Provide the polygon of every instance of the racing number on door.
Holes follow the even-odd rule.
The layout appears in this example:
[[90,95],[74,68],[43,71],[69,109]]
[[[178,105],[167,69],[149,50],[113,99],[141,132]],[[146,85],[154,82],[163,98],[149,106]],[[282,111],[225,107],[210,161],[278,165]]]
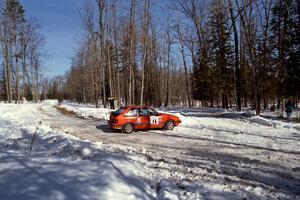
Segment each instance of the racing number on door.
[[150,124],[159,124],[160,120],[161,117],[155,116],[150,116]]

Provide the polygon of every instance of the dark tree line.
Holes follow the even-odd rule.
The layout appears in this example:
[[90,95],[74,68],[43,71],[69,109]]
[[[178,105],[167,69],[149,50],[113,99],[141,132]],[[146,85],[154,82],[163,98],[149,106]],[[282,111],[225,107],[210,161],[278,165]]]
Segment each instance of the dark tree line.
[[[256,109],[257,114],[271,105],[282,106],[286,98],[299,98],[300,73],[299,60],[300,33],[299,0],[229,0],[225,1],[217,0],[204,1],[196,0],[179,0],[171,1],[164,5],[171,14],[166,14],[164,19],[157,17],[153,9],[155,2],[147,0],[113,1],[103,0],[101,1],[89,1],[82,13],[86,34],[80,45],[77,53],[74,57],[72,68],[66,77],[65,91],[68,98],[76,99],[83,102],[95,102],[100,98],[104,104],[107,97],[112,97],[122,101],[126,104],[147,104],[156,106],[181,105],[190,106],[194,105],[211,106],[221,105],[224,109],[234,104],[238,110],[250,106]],[[94,3],[99,4],[98,9],[94,9]]]
[[[211,1],[206,4],[199,4],[202,2],[193,0],[187,1],[181,0],[179,4],[186,15],[190,16],[190,21],[195,21],[200,18],[202,21],[197,23],[202,25],[200,29],[202,40],[195,49],[196,55],[196,60],[193,71],[193,95],[194,99],[203,101],[212,106],[221,103],[224,108],[228,108],[228,104],[233,104],[237,105],[237,109],[241,109],[242,103],[245,107],[249,105],[256,109],[258,115],[261,111],[261,107],[267,108],[271,104],[277,104],[278,107],[283,106],[284,99],[292,97],[296,99],[299,99],[300,83],[299,49],[300,47],[299,38],[300,34],[299,29],[300,25],[299,20],[299,1],[293,0],[251,0],[247,1],[235,0],[222,1],[218,0]],[[205,8],[210,8],[207,14],[200,10],[208,10]],[[195,30],[198,29],[195,22]]]
[[158,18],[154,17],[153,8],[153,1],[145,0],[120,1],[116,0],[109,1],[103,0],[91,0],[84,5],[81,13],[83,25],[83,29],[85,33],[80,42],[76,55],[74,56],[71,69],[66,76],[65,92],[66,98],[75,99],[81,102],[93,102],[98,106],[99,101],[106,106],[108,98],[114,98],[125,104],[130,105],[146,104],[155,106],[187,104],[187,97],[191,95],[186,89],[185,85],[190,82],[190,70],[184,70],[184,67],[178,66],[177,61],[172,52],[172,47],[177,40],[172,26],[167,27],[158,22]]

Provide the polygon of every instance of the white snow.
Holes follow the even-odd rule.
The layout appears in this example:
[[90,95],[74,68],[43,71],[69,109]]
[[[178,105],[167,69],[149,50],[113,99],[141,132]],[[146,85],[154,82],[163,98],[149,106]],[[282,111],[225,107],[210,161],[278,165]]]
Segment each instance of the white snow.
[[[3,200],[7,199],[11,200],[16,199],[28,200],[39,199],[126,199],[154,199],[155,195],[150,186],[141,178],[134,175],[135,164],[125,156],[106,152],[99,148],[97,144],[93,144],[87,141],[80,140],[75,137],[62,133],[54,131],[49,125],[40,124],[44,116],[39,112],[40,104],[25,104],[21,105],[11,104],[0,104],[0,199]],[[35,131],[37,136],[33,140]]]
[[64,103],[59,106],[85,118],[99,119],[101,123],[97,129],[92,125],[99,122],[86,119],[74,119],[62,115],[53,107],[57,102],[47,101],[41,104],[8,104],[0,103],[0,199],[143,199],[272,199],[300,199],[300,193],[300,133],[299,124],[278,120],[270,112],[260,116],[255,116],[249,111],[238,112],[215,109],[186,109],[182,108],[160,109],[179,116],[183,123],[173,131],[167,131],[157,130],[145,132],[141,131],[128,135],[110,131],[105,126],[110,110],[102,108],[96,108],[92,105],[81,105],[73,103]]
[[93,118],[109,120],[109,113],[113,110],[111,110],[107,108],[97,108],[93,105],[80,104],[68,102],[69,103],[64,103],[58,106],[65,109],[68,111],[71,111],[76,113],[79,116],[85,118]]

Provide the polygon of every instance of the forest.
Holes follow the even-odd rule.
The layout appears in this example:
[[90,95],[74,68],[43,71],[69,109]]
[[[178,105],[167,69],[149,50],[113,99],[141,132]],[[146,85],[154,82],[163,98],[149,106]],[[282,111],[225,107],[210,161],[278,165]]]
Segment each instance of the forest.
[[80,103],[90,103],[106,107],[110,99],[114,99],[123,105],[147,105],[156,106],[215,107],[219,106],[224,108],[235,107],[238,111],[246,107],[256,110],[256,114],[260,114],[263,109],[277,108],[282,110],[286,100],[291,98],[297,103],[300,95],[300,0],[170,0],[166,1],[150,0],[89,0],[84,2],[78,13],[81,17],[82,34],[74,43],[75,50],[69,71],[63,76],[47,77],[42,61],[45,40],[40,31],[40,26],[36,20],[24,16],[26,12],[18,0],[6,0],[0,9],[0,101],[21,103],[25,99],[37,102],[44,99],[75,100]]

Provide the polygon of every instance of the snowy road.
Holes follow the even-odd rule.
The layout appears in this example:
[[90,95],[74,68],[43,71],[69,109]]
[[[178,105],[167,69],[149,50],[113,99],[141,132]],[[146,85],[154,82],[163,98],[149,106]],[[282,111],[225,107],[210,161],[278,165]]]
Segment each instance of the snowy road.
[[[154,130],[146,131],[138,131],[128,135],[110,129],[106,121],[108,110],[94,108],[88,105],[69,104],[64,106],[83,118],[65,115],[50,104],[27,104],[19,105],[0,104],[0,199],[143,199],[168,199],[172,200],[191,199],[300,199],[300,133],[299,124],[266,119],[259,117],[240,117],[242,113],[227,113],[209,110],[168,110],[181,117],[183,123],[173,131]],[[91,119],[90,115],[100,119]],[[34,135],[37,131],[36,142]],[[86,188],[85,193],[81,188]],[[32,152],[28,151],[32,147]]]
[[[128,135],[113,131],[109,128],[105,120],[82,119],[75,117],[66,116],[48,107],[45,108],[41,107],[42,112],[46,117],[43,119],[53,127],[70,134],[92,141],[100,141],[109,144],[123,145],[144,150],[146,155],[151,156],[150,160],[162,161],[185,167],[184,169],[179,166],[183,174],[188,174],[192,177],[204,179],[212,179],[222,177],[222,181],[230,183],[238,181],[247,185],[258,185],[264,188],[268,188],[271,193],[275,190],[299,195],[300,187],[300,180],[299,178],[300,170],[299,166],[300,162],[300,133],[296,129],[284,128],[284,127],[276,129],[252,123],[241,122],[236,120],[228,119],[211,119],[212,124],[205,122],[200,127],[194,127],[190,124],[179,127],[174,131],[150,130],[152,131],[138,131],[132,134]],[[219,127],[222,120],[228,120],[229,124],[224,127]],[[276,130],[279,134],[267,134]],[[261,132],[265,130],[265,134]],[[233,128],[230,127],[234,124]]]

